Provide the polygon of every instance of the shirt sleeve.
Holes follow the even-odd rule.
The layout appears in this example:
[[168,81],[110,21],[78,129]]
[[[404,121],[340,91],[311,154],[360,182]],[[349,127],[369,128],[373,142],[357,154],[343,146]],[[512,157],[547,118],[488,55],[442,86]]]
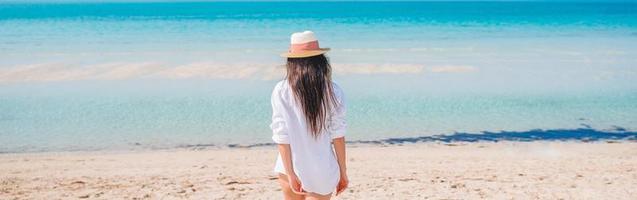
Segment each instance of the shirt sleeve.
[[340,138],[345,136],[346,131],[347,127],[346,119],[346,104],[343,92],[335,83],[334,85],[334,92],[336,96],[337,103],[332,110],[329,122],[329,132],[332,139]]
[[289,144],[288,131],[287,125],[285,120],[285,116],[286,108],[282,98],[281,93],[280,85],[277,85],[274,89],[272,93],[271,99],[272,111],[272,122],[270,125],[273,134],[272,139],[275,143],[282,144]]

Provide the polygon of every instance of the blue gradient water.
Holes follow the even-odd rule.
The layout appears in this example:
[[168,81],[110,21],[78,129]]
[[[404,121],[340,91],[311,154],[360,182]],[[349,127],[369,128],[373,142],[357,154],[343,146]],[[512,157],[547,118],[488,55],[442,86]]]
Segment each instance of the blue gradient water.
[[329,54],[337,82],[345,89],[349,105],[350,139],[357,140],[423,136],[461,132],[478,133],[484,131],[523,131],[535,129],[575,129],[589,126],[597,130],[637,129],[637,3],[516,2],[244,2],[38,3],[0,3],[0,152],[150,148],[163,148],[201,144],[249,144],[269,142],[270,90],[283,75],[284,60],[276,56],[287,49],[289,33],[309,29],[317,33],[322,45],[333,49]]

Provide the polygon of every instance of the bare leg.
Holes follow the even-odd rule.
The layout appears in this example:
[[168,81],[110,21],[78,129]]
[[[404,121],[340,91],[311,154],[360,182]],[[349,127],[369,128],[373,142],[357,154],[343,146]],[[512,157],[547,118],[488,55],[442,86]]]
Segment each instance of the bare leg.
[[322,195],[314,193],[308,193],[305,198],[305,200],[330,200],[331,196],[331,194],[326,195]]
[[279,181],[284,197],[285,200],[302,200],[306,197],[304,195],[300,195],[293,192],[289,185],[287,175],[280,173],[279,174]]

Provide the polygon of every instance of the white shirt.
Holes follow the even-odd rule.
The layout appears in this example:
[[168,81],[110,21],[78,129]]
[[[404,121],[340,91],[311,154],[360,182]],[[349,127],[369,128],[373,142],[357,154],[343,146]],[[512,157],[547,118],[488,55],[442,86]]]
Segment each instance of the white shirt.
[[[340,174],[339,166],[331,143],[334,138],[344,137],[346,129],[345,113],[346,109],[343,92],[339,86],[332,82],[334,94],[338,103],[336,107],[331,110],[327,119],[327,129],[322,132],[316,139],[312,136],[307,127],[303,110],[301,110],[295,99],[294,94],[285,79],[278,83],[273,90],[271,100],[273,112],[271,128],[273,132],[272,138],[275,143],[282,144],[290,144],[293,169],[299,179],[304,190],[310,192],[326,195],[334,191],[339,180]],[[276,172],[286,174],[283,162],[279,153],[274,170]]]

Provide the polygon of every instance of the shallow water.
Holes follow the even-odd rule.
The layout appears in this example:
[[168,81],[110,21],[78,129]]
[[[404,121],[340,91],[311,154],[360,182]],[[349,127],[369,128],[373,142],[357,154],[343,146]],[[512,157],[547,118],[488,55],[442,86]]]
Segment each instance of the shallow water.
[[252,144],[269,142],[270,90],[283,75],[283,59],[276,55],[286,49],[290,32],[312,29],[316,32],[322,45],[333,49],[328,55],[332,62],[336,81],[345,89],[349,107],[349,138],[353,140],[374,140],[397,137],[416,137],[442,134],[491,132],[590,128],[598,131],[624,129],[631,132],[637,129],[637,9],[635,3],[558,3],[536,2],[497,3],[487,2],[458,3],[450,2],[309,2],[299,3],[277,2],[242,3],[238,2],[163,3],[0,3],[0,152],[145,148],[164,148],[196,144]]

